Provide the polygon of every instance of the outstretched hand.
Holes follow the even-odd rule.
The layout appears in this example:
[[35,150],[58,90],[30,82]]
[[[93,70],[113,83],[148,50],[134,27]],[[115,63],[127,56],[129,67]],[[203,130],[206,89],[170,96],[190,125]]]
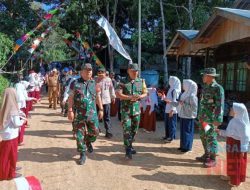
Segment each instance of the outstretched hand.
[[74,118],[74,114],[73,111],[69,111],[68,114],[68,120],[72,122],[73,122]]

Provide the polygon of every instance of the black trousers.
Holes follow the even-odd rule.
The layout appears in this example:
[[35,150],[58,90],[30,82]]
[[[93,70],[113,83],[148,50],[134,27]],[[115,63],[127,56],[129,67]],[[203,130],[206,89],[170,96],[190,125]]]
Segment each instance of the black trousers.
[[104,105],[103,106],[104,114],[103,116],[104,126],[106,130],[106,133],[111,133],[111,123],[110,112],[110,108],[111,108],[110,104],[106,104]]

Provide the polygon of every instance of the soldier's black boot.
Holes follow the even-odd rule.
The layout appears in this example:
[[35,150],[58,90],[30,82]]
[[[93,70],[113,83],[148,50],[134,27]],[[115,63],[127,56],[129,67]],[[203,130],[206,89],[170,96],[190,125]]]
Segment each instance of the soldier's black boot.
[[136,154],[136,151],[132,145],[131,147],[131,152],[132,154]]
[[88,152],[91,153],[93,152],[93,147],[91,143],[89,142],[90,143],[86,143],[87,149]]
[[198,161],[201,162],[203,162],[203,164],[206,160],[207,156],[208,155],[204,154],[202,156],[194,158]]
[[126,148],[126,152],[125,157],[127,159],[132,159],[132,153],[131,148]]
[[78,165],[83,165],[84,164],[86,160],[86,156],[85,152],[83,152],[80,154],[80,158],[78,163],[80,164]]
[[216,165],[216,160],[215,159],[207,158],[204,164],[204,167],[209,168],[217,166]]

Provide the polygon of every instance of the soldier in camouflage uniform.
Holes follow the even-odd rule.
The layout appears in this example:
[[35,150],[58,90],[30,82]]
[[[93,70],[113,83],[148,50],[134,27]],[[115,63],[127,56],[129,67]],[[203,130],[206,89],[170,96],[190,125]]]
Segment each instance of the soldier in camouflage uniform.
[[[215,68],[206,68],[203,73],[203,80],[204,84],[201,96],[200,106],[199,108],[198,117],[200,124],[200,136],[203,146],[205,152],[203,156],[199,157],[196,157],[196,161],[197,160],[204,163],[205,167],[212,167],[216,166],[216,155],[218,150],[218,146],[216,129],[223,121],[224,98],[224,91],[223,87],[218,84],[215,80],[216,75],[217,76]],[[209,127],[208,131],[204,126]]]
[[69,72],[69,68],[68,67],[64,67],[63,71],[63,75],[60,81],[60,97],[61,113],[66,117],[67,112],[65,108],[65,104],[63,102],[64,95],[67,84],[66,83],[69,77],[68,72]]
[[[86,157],[86,147],[89,153],[93,152],[93,148],[91,143],[95,142],[97,136],[99,132],[99,123],[98,116],[100,120],[103,116],[103,108],[100,95],[100,88],[96,84],[94,80],[92,80],[92,68],[91,64],[87,63],[82,65],[81,72],[81,78],[77,79],[71,83],[69,92],[69,96],[68,103],[69,101],[68,115],[68,119],[73,122],[74,130],[76,134],[77,149],[80,154],[79,164],[82,165],[85,163]],[[96,109],[96,104],[98,105],[99,109],[98,115]],[[74,114],[73,109],[76,110]]]
[[118,98],[121,100],[121,121],[123,128],[124,144],[126,149],[126,153],[125,157],[128,159],[132,159],[132,154],[135,154],[136,152],[133,147],[132,143],[139,127],[140,117],[140,104],[139,100],[147,96],[147,90],[146,85],[144,80],[140,78],[138,78],[138,65],[136,64],[129,64],[128,68],[128,72],[129,76],[125,79],[121,81],[117,87],[116,93]]

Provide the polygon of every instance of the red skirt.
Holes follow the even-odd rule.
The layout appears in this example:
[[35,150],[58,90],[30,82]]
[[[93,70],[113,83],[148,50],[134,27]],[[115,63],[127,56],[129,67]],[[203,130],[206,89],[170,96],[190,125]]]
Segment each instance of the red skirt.
[[25,130],[26,125],[24,124],[20,127],[18,139],[18,144],[24,143],[23,142]]
[[40,91],[34,91],[35,98],[38,100],[40,100]]
[[242,156],[240,150],[240,145],[241,145],[240,141],[230,137],[227,137],[227,142],[226,140],[227,148],[226,146],[227,152],[227,174],[230,178],[231,182],[231,184],[238,186],[241,182],[245,182],[246,178],[247,159],[247,153],[243,153],[245,154]]
[[33,107],[33,101],[31,99],[30,101],[26,101],[26,106],[27,112],[31,111]]
[[3,141],[0,142],[0,180],[9,180],[15,178],[16,174],[16,170],[17,154],[18,141],[16,137],[15,139]]
[[141,108],[140,121],[139,128],[143,128],[144,125],[143,122],[144,115],[143,108]]
[[149,104],[146,108],[145,112],[141,114],[141,123],[140,121],[141,126],[139,127],[141,127],[148,131],[155,131],[156,129],[156,113],[154,111],[150,113],[150,106]]
[[119,102],[118,101],[120,100],[116,99],[115,103],[111,103],[111,107],[110,114],[111,117],[115,117],[117,115],[118,111],[118,104]]

